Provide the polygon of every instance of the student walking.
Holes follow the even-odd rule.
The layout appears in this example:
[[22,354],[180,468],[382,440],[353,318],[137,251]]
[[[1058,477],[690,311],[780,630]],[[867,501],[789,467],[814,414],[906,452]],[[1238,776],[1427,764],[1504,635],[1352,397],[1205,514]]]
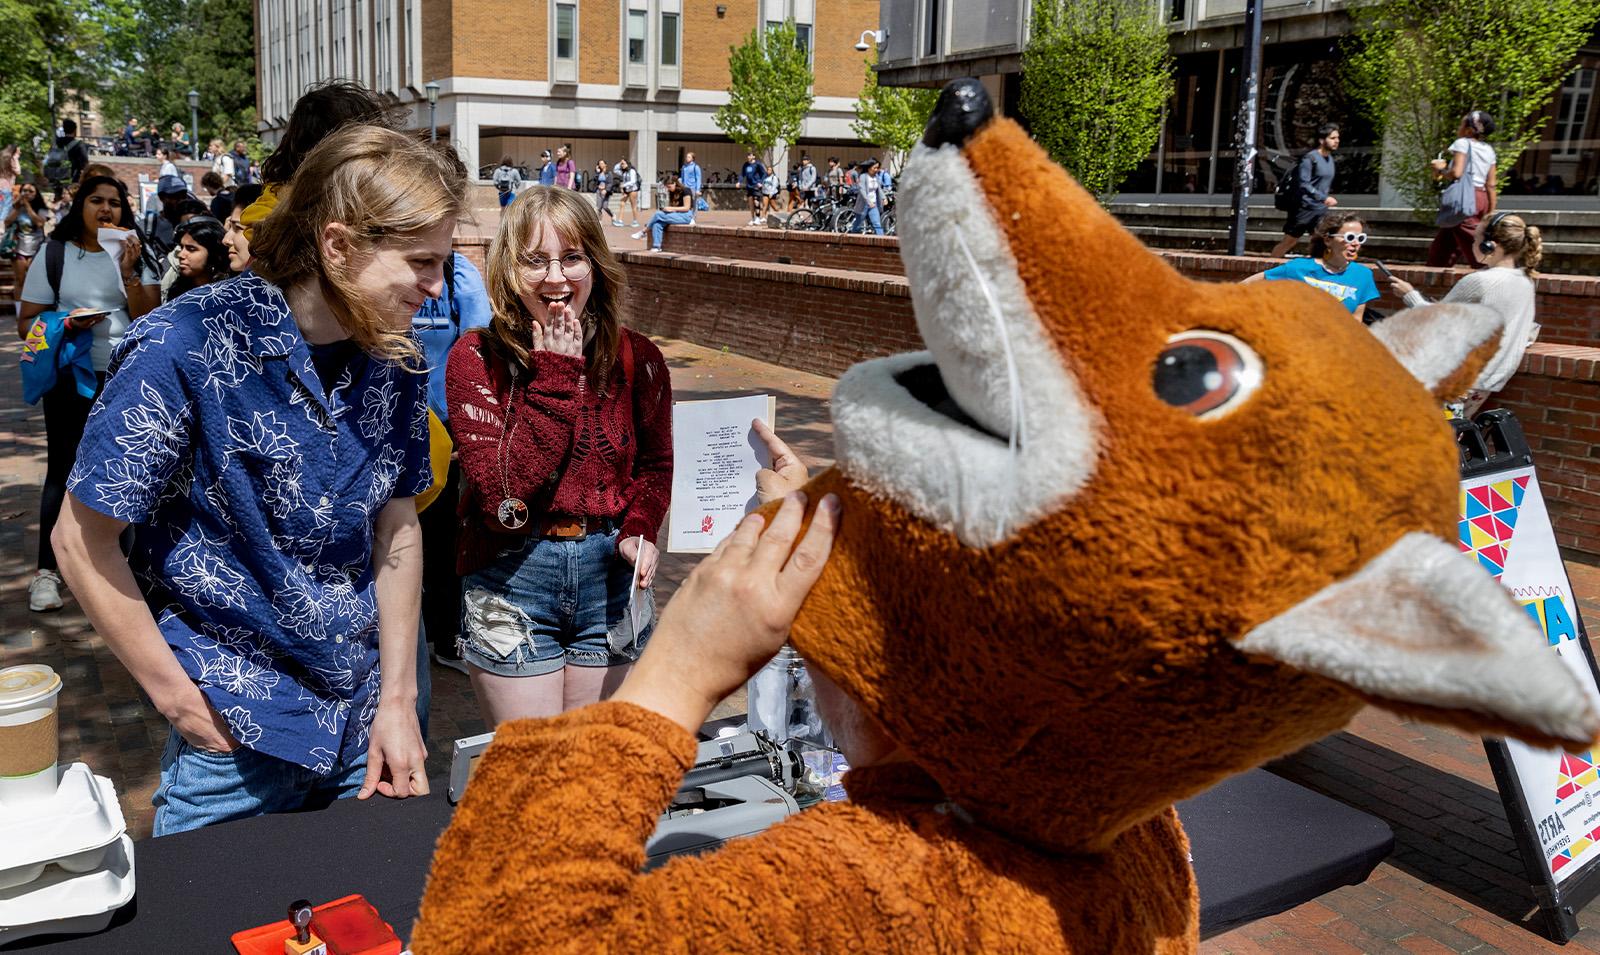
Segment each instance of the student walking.
[[555,176],[555,185],[568,189],[575,189],[576,171],[575,161],[571,158],[571,144],[565,144],[558,147],[556,151]]
[[[118,347],[98,413],[89,420],[55,539],[65,573],[90,621],[172,726],[154,796],[156,836],[254,815],[322,807],[337,798],[426,794],[428,788],[415,700],[421,550],[414,496],[431,485],[422,359],[410,330],[419,303],[438,294],[456,220],[467,208],[467,185],[436,150],[406,134],[358,123],[331,134],[303,160],[274,212],[254,227],[252,274],[212,285],[168,305],[136,325]],[[123,558],[116,537],[129,524],[139,525],[131,558]],[[132,568],[138,567],[145,590],[140,601]]]
[[520,181],[520,172],[515,168],[512,156],[506,155],[492,175],[491,179],[496,188],[501,209],[511,204],[516,196],[516,187]]
[[494,312],[489,328],[465,335],[449,354],[446,385],[464,479],[458,571],[462,578],[465,623],[462,648],[484,718],[491,727],[508,719],[549,716],[604,698],[613,692],[649,637],[651,622],[634,629],[628,599],[636,569],[644,594],[640,613],[653,618],[650,593],[659,557],[654,541],[670,496],[672,465],[670,376],[662,354],[648,338],[621,326],[624,273],[586,201],[560,188],[533,190],[507,211],[488,255],[487,279]]
[[539,184],[543,186],[554,186],[556,182],[556,165],[550,150],[542,150],[540,156],[541,165],[539,176]]
[[858,176],[855,202],[853,208],[855,218],[850,230],[851,233],[863,232],[869,223],[875,235],[884,235],[881,214],[884,196],[883,187],[879,178],[880,164],[875,158],[861,163],[861,175]]
[[[629,214],[632,227],[636,228],[640,226],[638,218],[638,196],[641,186],[641,179],[636,169],[624,158],[617,161],[614,177],[615,186],[621,192],[621,211]],[[619,227],[625,225],[620,218],[612,219],[612,225]]]
[[1450,267],[1457,264],[1475,265],[1477,261],[1473,251],[1478,225],[1483,217],[1494,213],[1496,204],[1496,150],[1483,138],[1495,130],[1494,119],[1486,112],[1475,110],[1463,116],[1457,132],[1458,137],[1448,148],[1450,159],[1436,158],[1431,164],[1436,177],[1451,183],[1467,177],[1473,191],[1474,213],[1452,224],[1441,227],[1430,245],[1426,264],[1433,267]]
[[597,213],[602,222],[609,220],[616,221],[609,205],[612,186],[612,175],[607,164],[604,160],[598,160],[595,167],[595,188]]
[[681,168],[679,178],[684,187],[690,192],[694,208],[698,208],[698,204],[701,198],[704,183],[702,169],[696,161],[695,153],[691,152],[685,153],[685,162]]
[[43,260],[29,270],[21,291],[21,310],[16,331],[23,338],[36,317],[48,311],[66,311],[69,331],[92,329],[91,360],[97,381],[86,393],[72,373],[61,373],[54,388],[42,397],[47,447],[47,468],[41,492],[37,571],[29,586],[29,609],[38,612],[60,609],[61,566],[52,538],[89,415],[110,366],[112,355],[133,321],[156,307],[160,302],[158,265],[136,234],[128,236],[115,257],[97,238],[101,228],[135,229],[135,219],[123,183],[111,177],[89,176],[78,188],[65,217],[42,248]]
[[1285,173],[1291,180],[1291,195],[1283,236],[1270,252],[1271,257],[1282,257],[1297,245],[1300,238],[1310,232],[1327,212],[1338,204],[1331,192],[1336,172],[1334,154],[1340,146],[1340,127],[1336,124],[1329,123],[1319,126],[1317,146],[1303,154],[1292,171]]
[[766,167],[757,157],[753,151],[748,153],[741,171],[740,177],[750,205],[751,217],[748,225],[754,226],[762,223],[761,214],[764,191],[768,174]]

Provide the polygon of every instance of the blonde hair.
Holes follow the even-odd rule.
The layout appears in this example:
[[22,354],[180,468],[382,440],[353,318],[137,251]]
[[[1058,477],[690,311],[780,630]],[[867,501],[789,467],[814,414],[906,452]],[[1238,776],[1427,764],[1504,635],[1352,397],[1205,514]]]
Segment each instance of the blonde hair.
[[604,394],[619,350],[621,335],[620,319],[626,275],[609,247],[594,206],[574,190],[556,187],[530,187],[503,211],[500,227],[486,256],[486,284],[494,314],[483,336],[500,355],[526,369],[530,364],[528,349],[531,323],[536,321],[524,305],[522,296],[534,292],[523,280],[519,258],[544,229],[552,229],[566,242],[576,242],[592,263],[594,279],[583,318],[584,323],[593,322],[595,331],[585,370],[591,386]]
[[1484,237],[1512,255],[1517,266],[1532,278],[1542,259],[1542,240],[1540,228],[1527,223],[1517,214],[1495,214],[1489,218]]
[[408,136],[383,127],[356,124],[333,133],[309,153],[269,215],[254,226],[250,244],[252,270],[283,288],[313,276],[343,329],[371,357],[404,363],[413,371],[425,370],[421,353],[406,329],[395,329],[357,289],[346,269],[323,260],[321,237],[328,223],[342,223],[350,232],[353,251],[366,251],[379,243],[412,236],[467,212],[467,182],[440,152]]

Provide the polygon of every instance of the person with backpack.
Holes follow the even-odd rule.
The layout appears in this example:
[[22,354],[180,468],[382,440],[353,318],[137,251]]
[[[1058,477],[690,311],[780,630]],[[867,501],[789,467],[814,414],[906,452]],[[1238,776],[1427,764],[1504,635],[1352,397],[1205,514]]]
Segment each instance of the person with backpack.
[[[434,661],[465,674],[468,670],[457,647],[461,618],[461,586],[454,569],[458,528],[457,505],[461,480],[459,461],[452,460],[439,496],[419,516],[423,542],[422,601],[421,615],[424,633]],[[428,369],[427,404],[448,433],[450,422],[445,390],[445,366],[450,350],[465,332],[488,325],[493,312],[481,273],[469,259],[453,251],[445,264],[443,294],[424,303],[413,318],[412,328],[422,347]]]
[[1274,207],[1289,214],[1283,229],[1284,235],[1269,253],[1273,257],[1282,257],[1296,245],[1301,237],[1312,231],[1327,212],[1338,204],[1331,192],[1336,170],[1333,154],[1340,146],[1340,127],[1333,123],[1325,123],[1317,129],[1318,145],[1305,153],[1280,182],[1274,197]]
[[493,173],[491,179],[498,193],[499,205],[502,209],[509,205],[515,198],[515,189],[521,178],[515,167],[512,156],[506,155]]
[[233,145],[233,150],[230,154],[233,168],[233,183],[236,187],[256,182],[251,160],[247,152],[243,141],[236,141]]
[[77,125],[73,119],[64,119],[61,124],[61,134],[56,137],[55,143],[46,154],[43,171],[46,179],[55,188],[57,196],[68,182],[76,181],[89,160],[89,151],[87,145],[77,137]]
[[[136,231],[128,235],[115,255],[98,240],[100,228],[135,229],[135,218],[123,183],[112,177],[90,176],[78,187],[70,211],[43,248],[44,267],[30,269],[22,288],[18,333],[25,339],[35,318],[46,312],[66,312],[69,331],[93,329],[91,357],[99,385],[103,385],[111,354],[132,322],[159,305],[159,271]],[[30,610],[40,612],[60,609],[62,579],[50,536],[60,513],[70,471],[98,388],[84,395],[71,375],[63,375],[42,399],[47,443],[47,468],[41,495],[37,570],[28,588]]]

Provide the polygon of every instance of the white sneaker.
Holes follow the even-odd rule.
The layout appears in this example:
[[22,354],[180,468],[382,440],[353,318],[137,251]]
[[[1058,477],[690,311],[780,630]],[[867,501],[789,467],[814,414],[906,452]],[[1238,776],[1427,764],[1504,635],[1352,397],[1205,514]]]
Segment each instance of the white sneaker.
[[639,240],[643,238],[645,233],[642,231],[637,231],[632,233],[630,237],[635,240]]
[[759,225],[761,221],[759,218],[752,218],[747,224],[752,226]]
[[59,593],[63,581],[55,571],[39,569],[28,588],[30,610],[36,612],[60,610],[64,604]]

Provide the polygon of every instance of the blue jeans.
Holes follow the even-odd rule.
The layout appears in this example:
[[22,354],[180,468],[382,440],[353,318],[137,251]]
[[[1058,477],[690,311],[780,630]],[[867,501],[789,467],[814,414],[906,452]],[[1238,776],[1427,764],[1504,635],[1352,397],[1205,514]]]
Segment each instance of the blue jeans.
[[689,224],[693,222],[693,211],[687,212],[656,212],[649,221],[649,227],[652,247],[659,250],[662,245],[665,228],[668,224]]
[[366,751],[350,755],[329,774],[320,776],[303,767],[241,746],[230,754],[210,753],[194,748],[173,728],[161,759],[160,781],[151,802],[156,808],[153,833],[156,837],[264,814],[324,808],[336,800],[357,794],[366,774]]
[[861,214],[857,215],[850,231],[853,234],[864,232],[864,226],[870,222],[874,233],[883,236],[884,232],[878,207],[872,206],[865,209]]
[[461,656],[473,666],[501,676],[533,676],[556,672],[568,665],[591,667],[619,666],[636,660],[650,633],[649,627],[621,652],[611,650],[611,635],[627,625],[629,591],[634,569],[617,551],[617,534],[593,534],[581,540],[530,539],[501,553],[493,565],[464,577]]
[[429,726],[429,711],[431,700],[430,642],[423,624],[419,622],[416,673],[417,697],[416,706],[421,736],[426,742]]
[[508,206],[515,198],[514,192],[508,190],[498,194],[499,204],[502,209]]

